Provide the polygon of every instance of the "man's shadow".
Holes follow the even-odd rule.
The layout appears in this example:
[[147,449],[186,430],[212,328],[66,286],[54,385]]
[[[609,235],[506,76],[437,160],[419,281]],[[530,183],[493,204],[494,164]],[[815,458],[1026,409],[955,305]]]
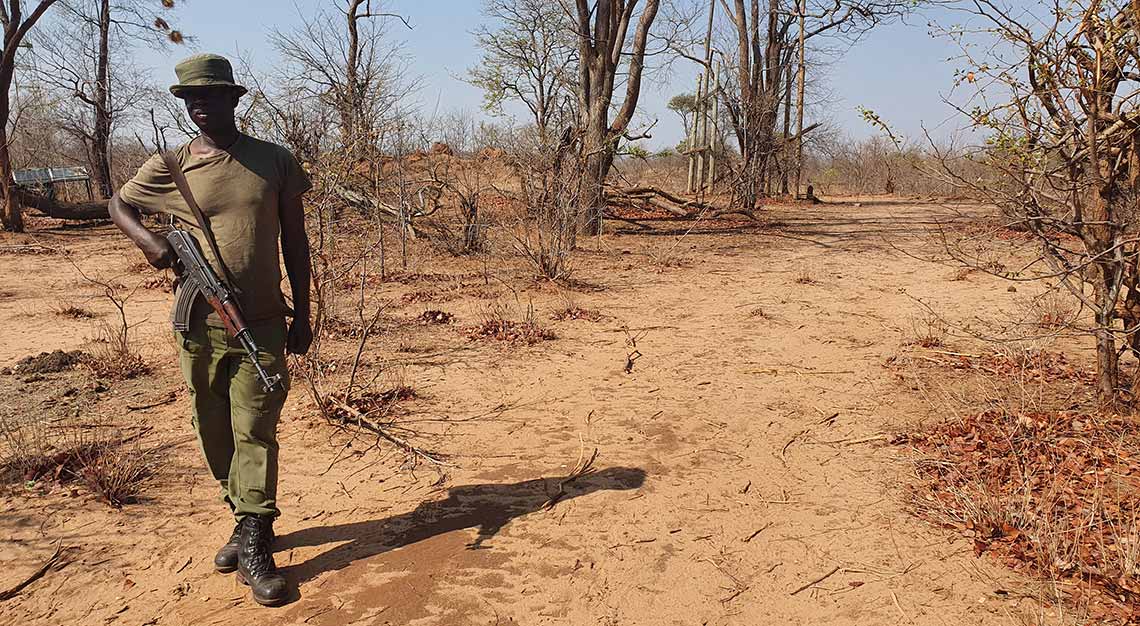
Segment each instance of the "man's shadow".
[[[450,489],[446,500],[424,502],[410,512],[386,518],[329,526],[316,526],[295,531],[277,538],[273,547],[276,552],[299,547],[346,542],[300,563],[281,568],[282,574],[295,585],[314,578],[322,573],[341,569],[356,561],[456,530],[478,528],[478,535],[467,549],[482,549],[484,542],[497,534],[501,528],[513,519],[543,508],[559,490],[559,478],[541,478],[512,484],[481,484],[460,486]],[[601,490],[625,490],[638,488],[645,482],[646,473],[639,468],[613,467],[586,474],[565,485],[565,494],[558,498],[558,502]]]

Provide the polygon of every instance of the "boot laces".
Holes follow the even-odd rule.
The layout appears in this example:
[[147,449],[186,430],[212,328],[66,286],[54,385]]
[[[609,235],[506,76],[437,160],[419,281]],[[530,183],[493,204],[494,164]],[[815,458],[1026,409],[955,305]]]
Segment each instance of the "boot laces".
[[237,544],[241,543],[240,542],[241,531],[242,525],[240,521],[236,523],[228,543]]
[[248,570],[251,576],[258,577],[270,573],[276,569],[272,556],[271,547],[273,536],[272,532],[268,525],[258,520],[250,524],[249,542],[246,549],[249,551]]

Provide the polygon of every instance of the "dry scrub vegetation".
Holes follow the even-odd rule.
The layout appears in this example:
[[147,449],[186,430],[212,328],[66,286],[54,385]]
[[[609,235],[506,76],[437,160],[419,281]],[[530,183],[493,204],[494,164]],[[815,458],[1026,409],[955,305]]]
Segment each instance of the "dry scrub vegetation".
[[[323,476],[343,463],[396,475],[428,466],[435,479],[416,511],[445,533],[480,526],[473,549],[519,513],[553,509],[606,458],[586,444],[597,424],[622,455],[654,447],[645,465],[710,481],[701,505],[629,523],[641,534],[573,557],[560,581],[597,571],[607,581],[627,578],[630,570],[594,568],[603,555],[670,545],[657,562],[664,581],[682,550],[685,570],[711,564],[725,612],[778,575],[798,578],[778,595],[806,602],[871,586],[859,579],[831,591],[820,586],[835,574],[868,572],[836,564],[828,551],[795,537],[828,564],[822,576],[783,573],[807,560],[802,554],[743,573],[728,565],[749,557],[740,544],[762,545],[766,525],[728,543],[701,524],[743,501],[751,487],[718,483],[739,468],[707,457],[722,456],[769,476],[758,451],[780,432],[774,457],[785,471],[810,427],[789,438],[778,429],[805,420],[830,429],[841,415],[777,396],[781,386],[738,377],[796,373],[796,395],[824,400],[840,386],[874,388],[875,411],[893,410],[887,396],[922,395],[935,419],[902,433],[816,442],[843,448],[883,441],[904,445],[915,476],[892,500],[1044,586],[1037,598],[1063,621],[1140,624],[1140,441],[1136,418],[1140,372],[1140,118],[1136,111],[1140,24],[1135,2],[1076,2],[1012,14],[987,1],[958,6],[987,27],[941,33],[964,48],[957,88],[978,89],[978,107],[958,112],[978,130],[979,146],[908,143],[872,110],[862,115],[885,136],[850,142],[822,121],[804,123],[805,78],[832,47],[821,38],[853,43],[878,25],[912,13],[914,2],[812,2],[810,10],[775,1],[687,3],[487,1],[484,10],[498,25],[478,28],[479,63],[469,77],[494,112],[515,100],[534,116],[523,124],[478,123],[469,115],[426,117],[409,112],[413,81],[383,25],[391,17],[365,0],[344,0],[299,16],[297,27],[270,35],[279,62],[270,78],[244,68],[251,93],[238,112],[240,128],[287,146],[315,183],[305,202],[312,261],[314,342],[308,354],[289,360],[297,419],[333,450]],[[42,312],[34,303],[10,312],[14,324],[82,324],[89,336],[82,350],[48,352],[16,361],[2,375],[25,393],[0,409],[0,472],[13,498],[86,492],[116,508],[140,502],[159,477],[161,437],[133,413],[174,403],[176,391],[130,406],[124,400],[178,380],[145,347],[143,301],[170,292],[174,277],[136,262],[114,277],[97,250],[90,257],[6,233],[0,256],[66,266],[80,280]],[[596,358],[601,345],[611,373],[579,433],[576,415],[548,429],[578,447],[578,459],[540,502],[528,503],[538,483],[514,487],[514,504],[473,504],[448,518],[435,494],[459,467],[454,424],[508,411],[508,399],[475,417],[424,416],[450,366],[498,367],[508,359]],[[186,129],[184,118],[140,84],[112,107],[107,90],[75,94],[34,63],[28,70],[53,88],[21,93],[21,120],[8,120],[7,92],[0,107],[0,219],[6,230],[64,231],[60,221],[105,218],[105,200],[77,203],[13,188],[13,167],[87,161],[104,196],[147,156]],[[839,275],[887,247],[897,252],[920,237],[923,250],[889,258],[929,261],[955,293],[989,288],[974,304],[1017,293],[1010,319],[949,318],[925,303],[919,313],[854,309],[897,294],[889,266],[853,294]],[[653,126],[639,127],[641,82],[657,54],[696,63],[698,90],[669,102],[686,127],[679,148],[651,156],[641,144]],[[367,542],[406,529],[327,514],[328,543],[348,543],[315,578],[387,551]],[[883,389],[862,351],[854,370],[801,365],[841,345],[872,350],[897,333],[901,350],[884,363],[894,386]],[[700,308],[702,291],[779,290],[725,312],[662,311],[655,281],[672,286],[667,297]],[[762,501],[765,523],[795,525],[819,510],[855,510],[845,502],[816,507],[785,493]],[[146,109],[152,142],[110,137],[111,113]],[[743,284],[719,262],[745,253],[770,263],[762,285]],[[898,202],[900,194],[938,200],[900,223],[863,205]],[[154,45],[178,43],[183,36],[163,19],[131,36]],[[727,380],[739,393],[715,420],[696,415]],[[729,371],[778,352],[802,335],[810,338],[776,367]],[[635,328],[610,307],[628,297],[640,314],[672,318]],[[827,459],[848,476],[878,473],[850,455]],[[525,464],[517,454],[510,467],[479,466],[478,480],[498,479]],[[17,37],[4,40],[0,79],[13,73]],[[89,40],[114,24],[138,24],[86,15]],[[567,513],[557,519],[560,533],[595,530]],[[733,413],[753,397],[769,421]],[[531,466],[555,464],[543,438]],[[892,588],[890,610],[914,622]],[[834,327],[847,314],[878,325]],[[112,6],[137,18],[141,0]],[[633,511],[650,489],[616,505]],[[660,353],[686,362],[666,372]],[[656,396],[622,406],[633,390]],[[52,49],[51,30],[32,49]],[[765,546],[781,550],[790,530]],[[728,522],[761,516],[752,508]],[[48,215],[24,219],[24,208]]]

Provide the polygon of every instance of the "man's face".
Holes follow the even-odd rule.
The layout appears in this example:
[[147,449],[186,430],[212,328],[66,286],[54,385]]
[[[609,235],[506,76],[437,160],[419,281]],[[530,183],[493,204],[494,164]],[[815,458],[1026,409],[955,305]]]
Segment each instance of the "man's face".
[[204,132],[209,132],[215,130],[224,130],[234,126],[234,112],[239,99],[238,92],[231,88],[222,86],[187,88],[180,95],[185,101],[187,110],[192,120],[197,127]]

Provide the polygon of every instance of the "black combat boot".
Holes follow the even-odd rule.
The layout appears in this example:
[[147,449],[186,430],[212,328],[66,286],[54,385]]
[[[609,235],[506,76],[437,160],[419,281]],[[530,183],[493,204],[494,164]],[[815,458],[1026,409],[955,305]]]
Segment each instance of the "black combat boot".
[[272,557],[271,544],[273,540],[272,517],[251,515],[243,518],[241,523],[240,544],[237,573],[239,580],[250,586],[255,601],[266,606],[276,606],[287,600],[287,585],[285,579],[277,571]]
[[217,551],[214,561],[215,571],[222,573],[230,573],[237,569],[241,549],[240,538],[241,529],[242,525],[239,521],[235,526],[229,540]]

